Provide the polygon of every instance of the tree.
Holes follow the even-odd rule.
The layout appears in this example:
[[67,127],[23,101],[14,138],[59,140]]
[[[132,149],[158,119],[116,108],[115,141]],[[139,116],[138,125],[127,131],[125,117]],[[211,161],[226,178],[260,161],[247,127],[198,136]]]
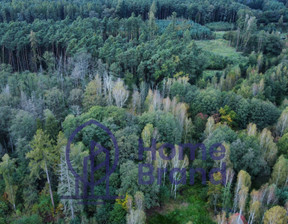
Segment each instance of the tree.
[[66,112],[66,107],[64,97],[64,93],[57,88],[58,87],[53,87],[52,89],[48,90],[45,91],[44,97],[44,101],[47,108],[51,110],[56,117],[56,118],[61,119],[65,116]]
[[278,151],[277,146],[274,142],[274,139],[271,132],[268,129],[264,128],[260,134],[258,138],[259,138],[261,152],[264,157],[264,158],[271,167],[275,162],[277,158],[277,155]]
[[[222,194],[223,190],[223,186],[220,184],[215,185],[210,182],[208,182],[208,190],[207,194],[208,198],[208,204],[212,207],[214,208],[214,213],[218,212],[216,211],[218,210],[216,209],[221,207],[221,199],[220,201]],[[219,181],[222,179],[221,174],[220,172],[212,174],[215,181]]]
[[10,141],[13,143],[12,146],[12,152],[13,150],[13,146],[14,143],[16,146],[16,151],[18,155],[20,160],[25,160],[25,153],[29,150],[28,148],[28,144],[29,142],[33,137],[36,131],[36,121],[32,114],[28,112],[21,110],[19,110],[16,115],[14,119],[11,120],[11,125],[9,129],[10,133]]
[[[136,191],[134,198],[134,202],[135,206],[134,207],[133,204],[133,199],[130,195],[130,197],[128,197],[128,201],[127,205],[128,205],[127,224],[145,224],[146,219],[146,215],[145,215],[143,203],[144,201],[144,195],[143,193],[138,191],[137,193]],[[135,207],[135,210],[134,208]]]
[[244,170],[249,173],[252,177],[252,178],[256,178],[257,177],[261,182],[260,177],[266,176],[270,174],[270,168],[267,164],[267,163],[264,159],[264,155],[261,153],[258,140],[254,137],[252,136],[248,136],[244,134],[245,135],[240,135],[238,139],[236,141],[232,142],[230,148],[231,154],[230,158],[233,164],[235,171],[239,172],[240,170]]
[[[186,178],[186,168],[187,168],[189,164],[189,160],[187,156],[188,155],[185,155],[183,160],[180,160],[180,150],[181,150],[179,146],[175,145],[174,147],[175,151],[175,155],[171,161],[171,168],[179,170],[181,172],[177,172],[179,171],[173,173],[173,179],[171,189],[171,193],[175,192],[174,193],[174,197],[176,200],[177,193],[177,189],[179,185],[179,183],[178,183],[183,177]],[[183,170],[185,171],[185,175],[183,174]],[[164,149],[163,150],[164,152]]]
[[154,35],[157,29],[157,26],[155,20],[155,16],[157,11],[157,7],[155,2],[154,0],[150,8],[149,15],[149,20],[148,20],[150,35],[150,39],[153,39],[154,37]]
[[221,116],[221,122],[227,123],[230,126],[235,126],[235,124],[234,120],[235,120],[237,115],[236,114],[233,110],[231,110],[229,106],[225,105],[223,109],[222,106],[219,111],[219,112]]
[[118,79],[114,85],[113,89],[112,90],[112,94],[116,104],[116,106],[122,108],[127,100],[129,95],[129,92],[124,85],[124,82],[120,79]]
[[206,124],[206,128],[204,132],[205,133],[205,137],[208,138],[212,133],[215,129],[215,121],[213,117],[211,117],[213,116],[209,117]]
[[256,124],[259,129],[262,129],[270,125],[273,125],[277,120],[279,116],[279,109],[274,105],[270,102],[265,102],[258,99],[253,98],[250,102],[250,107],[249,105],[250,111],[250,113],[249,113],[251,116],[249,122]]
[[273,172],[272,173],[270,182],[275,184],[277,186],[281,186],[279,187],[286,185],[288,181],[288,160],[283,157],[285,156],[281,155],[278,159],[276,163],[273,168]]
[[141,108],[141,97],[138,91],[136,90],[134,90],[132,96],[131,109],[133,114],[138,114],[140,112]]
[[138,141],[139,137],[135,134],[138,132],[137,127],[138,126],[130,126],[132,127],[127,127],[118,131],[115,133],[115,137],[116,137],[119,149],[119,163],[121,164],[129,160],[135,161],[138,157]]
[[232,203],[232,196],[231,189],[234,176],[235,173],[234,173],[233,169],[229,168],[228,168],[226,172],[226,182],[225,182],[222,194],[223,194],[222,199],[222,206],[226,211],[231,208]]
[[287,133],[283,135],[279,140],[277,144],[280,156],[281,154],[283,155],[287,158],[285,159],[288,159],[288,133]]
[[255,201],[251,203],[250,206],[249,215],[248,224],[253,224],[255,220],[256,222],[260,217],[261,202],[257,201]]
[[9,201],[12,205],[14,210],[16,211],[16,205],[15,203],[16,199],[16,195],[18,187],[19,186],[15,185],[15,180],[13,180],[13,174],[15,173],[16,169],[16,159],[10,159],[9,155],[7,154],[6,154],[2,157],[2,161],[0,164],[0,174],[2,174],[5,182],[5,191],[8,195],[8,199]]
[[151,141],[153,136],[154,138],[153,134],[154,128],[152,124],[148,123],[149,124],[146,124],[141,134],[141,137],[143,141],[144,145],[144,147],[151,147]]
[[90,81],[86,87],[84,94],[83,102],[84,110],[87,111],[93,106],[97,105],[101,105],[102,101],[102,83],[100,78],[99,75],[97,75],[94,80]]
[[264,224],[286,224],[287,222],[287,216],[286,211],[283,207],[279,206],[275,206],[269,209],[269,210],[265,212],[264,217]]
[[[66,155],[66,148],[67,140],[61,131],[58,136],[57,144],[57,148],[60,152],[59,175],[59,181],[58,188],[57,192],[59,196],[68,196],[75,195],[75,178],[69,169],[67,164]],[[71,151],[70,160],[74,170],[79,174],[82,173],[82,162],[84,157],[88,156],[88,151],[84,151],[84,147],[82,143],[75,145],[71,145]],[[65,215],[67,220],[71,220],[75,219],[76,215],[83,209],[81,205],[76,201],[72,199],[62,199],[60,200],[63,205],[63,211]],[[81,195],[81,186],[79,194]]]
[[74,67],[71,74],[71,78],[74,80],[76,88],[77,87],[79,86],[79,82],[80,80],[83,84],[84,79],[88,72],[89,62],[91,58],[91,55],[84,52],[80,52],[82,53],[78,53],[74,58]]
[[32,150],[26,154],[26,158],[30,160],[29,165],[31,172],[32,176],[36,175],[39,179],[40,175],[39,176],[41,169],[45,172],[48,185],[49,185],[49,192],[53,209],[55,208],[52,190],[50,174],[49,173],[49,167],[58,163],[59,160],[58,155],[59,152],[55,152],[55,147],[54,149],[52,145],[48,135],[44,133],[40,128],[36,133],[31,143],[30,143]]
[[83,98],[83,93],[82,89],[75,88],[76,89],[72,89],[70,92],[68,100],[69,105],[76,105],[80,107],[81,109]]
[[277,126],[276,128],[278,133],[280,137],[284,135],[287,130],[286,130],[288,127],[288,107],[286,108],[284,109],[286,110],[283,110],[279,119],[278,120]]
[[245,186],[244,187],[243,186],[239,192],[239,201],[238,205],[239,209],[239,213],[238,220],[237,219],[238,223],[241,217],[242,217],[242,213],[244,212],[246,204],[246,200],[248,195],[249,188]]
[[45,132],[50,138],[53,142],[56,142],[57,138],[57,135],[59,131],[58,121],[52,112],[48,109],[44,110],[45,123],[44,126]]
[[256,124],[250,123],[249,123],[246,130],[247,130],[247,135],[250,136],[256,136],[257,134],[257,128]]
[[[133,195],[138,191],[139,191],[143,192],[144,196],[144,204],[145,208],[150,208],[154,206],[158,205],[158,201],[159,199],[158,195],[159,191],[159,184],[158,186],[156,179],[153,184],[149,185],[149,187],[146,186],[148,185],[143,185],[138,182],[139,175],[139,168],[133,161],[129,160],[128,161],[120,165],[120,172],[121,186],[118,192],[119,192],[120,195],[127,195],[125,194]],[[147,170],[143,168],[143,172],[147,172]],[[142,179],[146,180],[145,178]]]
[[34,71],[37,71],[38,54],[37,51],[38,39],[37,41],[36,33],[31,30],[29,37],[30,39],[30,43],[33,54],[32,60],[34,68]]
[[244,200],[246,203],[247,194],[249,189],[251,185],[251,179],[250,175],[246,172],[242,170],[238,173],[237,180],[237,182],[235,188],[234,204],[233,207],[235,212],[237,207],[239,207],[241,213],[242,210],[243,211],[245,205]]
[[31,113],[21,110],[19,110],[16,115],[15,118],[16,119],[12,119],[10,128],[10,132],[13,139],[13,140],[17,141],[19,139],[24,138],[28,141],[30,141],[33,137],[34,134],[36,130],[36,123],[35,119]]

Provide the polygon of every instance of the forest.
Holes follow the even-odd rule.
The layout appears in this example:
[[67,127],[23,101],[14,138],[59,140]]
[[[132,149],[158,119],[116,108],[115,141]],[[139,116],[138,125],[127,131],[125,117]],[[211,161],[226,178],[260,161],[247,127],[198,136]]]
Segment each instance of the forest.
[[[72,0],[1,0],[0,9],[0,224],[36,224],[41,223],[74,224],[288,224],[288,0]],[[110,200],[99,198],[90,203],[68,197],[77,194],[86,195],[85,184],[76,179],[70,167],[78,174],[88,174],[87,181],[100,180],[108,171],[98,167],[108,161],[111,165],[117,157],[118,161],[116,169],[107,178],[110,194],[117,197]],[[115,144],[99,126],[92,125],[82,128],[72,140],[75,130],[92,120],[98,122],[108,128],[115,137],[119,151],[115,150]],[[142,170],[146,175],[142,182],[147,180],[147,173],[156,180],[148,185],[142,185],[139,176],[141,164],[150,164],[150,171]],[[105,195],[108,184],[104,182],[88,188],[88,193],[92,195]],[[219,160],[213,159],[208,150],[216,144],[221,151],[220,143],[225,149],[225,155]],[[218,172],[206,177],[197,168],[201,167],[208,171],[222,167],[225,163],[225,172]],[[172,175],[165,171],[160,175],[158,170],[185,169],[183,182],[176,184],[183,177],[179,171]],[[92,144],[97,148],[108,152],[108,157],[101,153],[91,160]],[[191,159],[191,151],[180,144],[195,144],[195,158]],[[87,158],[91,159],[88,166],[99,164],[95,173],[87,171]],[[140,160],[139,151],[140,147],[154,148],[154,152],[146,150]],[[162,158],[169,155],[174,150],[176,156],[170,160]],[[204,144],[207,158],[201,158]],[[68,164],[67,159],[68,144],[70,149]],[[210,178],[219,183],[214,185]]]

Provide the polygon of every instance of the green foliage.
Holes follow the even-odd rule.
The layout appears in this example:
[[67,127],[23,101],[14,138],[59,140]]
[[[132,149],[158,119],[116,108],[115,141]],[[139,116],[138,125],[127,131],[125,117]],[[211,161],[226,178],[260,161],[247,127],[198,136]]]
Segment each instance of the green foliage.
[[45,110],[44,113],[45,118],[45,122],[44,127],[45,131],[51,139],[52,141],[56,141],[59,130],[58,121],[50,110]]
[[153,224],[171,223],[174,224],[186,224],[191,221],[196,224],[200,224],[205,223],[210,224],[214,223],[209,216],[204,200],[206,193],[202,188],[198,187],[191,187],[185,189],[184,194],[178,199],[182,201],[182,204],[179,205],[175,204],[171,205],[175,207],[172,211],[167,211],[163,214],[156,214],[151,217],[148,221],[148,223]]
[[259,129],[262,129],[267,126],[274,124],[277,120],[280,115],[280,111],[270,102],[264,102],[257,99],[252,99],[250,103],[250,113],[251,119],[250,117],[250,122],[255,123]]
[[279,140],[277,144],[278,148],[278,151],[279,155],[284,155],[288,160],[288,133],[286,133],[286,134],[282,136]]
[[191,108],[195,111],[197,107],[197,113],[202,112],[200,113],[211,115],[215,113],[220,109],[221,105],[221,92],[217,90],[211,88],[200,92],[197,96],[194,102],[192,103]]
[[57,154],[59,155],[59,152],[55,152],[55,150],[51,143],[51,141],[47,135],[40,129],[38,129],[31,143],[31,146],[32,150],[26,154],[26,159],[30,159],[29,166],[31,170],[31,176],[36,175],[39,179],[40,175],[40,170],[47,170],[50,165],[55,164],[55,162],[59,161]]
[[219,111],[219,112],[221,116],[221,122],[227,123],[230,126],[235,126],[235,121],[233,120],[235,120],[237,115],[234,111],[229,108],[229,106],[225,105],[223,109],[222,106]]
[[236,172],[239,172],[240,170],[244,170],[250,174],[252,178],[269,176],[268,175],[270,174],[270,169],[263,157],[263,156],[260,151],[259,144],[256,138],[252,136],[248,136],[242,133],[236,141],[232,142],[230,147],[231,153],[231,157],[230,157],[233,164],[233,166]]
[[0,203],[0,215],[3,219],[2,221],[0,218],[0,223],[6,223],[5,220],[7,216],[8,216],[10,212],[9,206],[6,201],[1,200]]
[[14,224],[31,224],[40,223],[42,222],[42,218],[38,215],[36,214],[34,214],[30,216],[24,216],[12,222]]
[[139,117],[139,120],[140,128],[143,129],[145,125],[149,123],[153,125],[154,129],[156,127],[159,132],[159,142],[168,142],[172,144],[175,143],[180,142],[181,138],[181,134],[179,125],[175,118],[172,114],[168,113],[160,112],[156,111],[158,112],[147,112],[143,113],[143,115]]
[[233,23],[223,22],[211,22],[213,23],[209,23],[205,24],[205,26],[214,31],[229,31],[233,29],[234,29],[234,25]]
[[[119,195],[127,195],[125,194],[133,195],[138,191],[139,191],[143,192],[144,196],[144,204],[146,208],[150,208],[158,205],[159,201],[159,196],[158,198],[159,190],[159,184],[158,186],[156,179],[153,184],[148,187],[139,183],[138,180],[139,173],[138,169],[138,165],[136,165],[133,161],[129,160],[127,162],[120,165],[120,170],[121,186],[119,190]],[[148,170],[144,168],[142,172],[147,172]],[[148,179],[145,178],[145,175],[143,175],[143,179],[147,181]]]
[[16,194],[18,187],[15,183],[15,178],[14,174],[16,170],[16,160],[14,159],[10,159],[9,155],[7,154],[6,154],[2,157],[2,161],[0,164],[0,174],[4,176],[3,177],[5,182],[5,193],[6,193],[8,197],[8,201],[12,204],[14,210],[16,210]]
[[[182,38],[185,31],[186,30],[188,30],[191,38],[194,39],[208,39],[212,38],[212,32],[206,27],[201,26],[201,25],[196,23],[192,21],[185,21],[177,20],[175,26],[173,27],[173,31],[177,31],[177,35]],[[173,22],[170,20],[157,20],[156,23],[158,27],[158,30],[160,34],[171,31],[171,26],[173,26]]]

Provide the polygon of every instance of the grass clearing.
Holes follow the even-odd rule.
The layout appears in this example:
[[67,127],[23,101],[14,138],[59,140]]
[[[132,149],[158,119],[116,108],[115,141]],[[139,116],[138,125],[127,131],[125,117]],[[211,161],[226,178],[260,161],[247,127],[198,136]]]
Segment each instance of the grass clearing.
[[155,210],[155,213],[148,218],[148,224],[187,224],[190,220],[194,224],[214,224],[208,211],[207,206],[205,202],[206,193],[206,189],[201,185],[197,185],[192,187],[188,186],[184,187],[182,193],[177,196],[177,200],[170,201],[165,204],[160,210]]
[[216,39],[214,40],[204,40],[196,41],[196,44],[201,48],[206,51],[212,52],[212,53],[226,57],[238,57],[240,58],[244,56],[239,52],[236,51],[236,49],[230,46],[229,45],[229,41],[222,39]]

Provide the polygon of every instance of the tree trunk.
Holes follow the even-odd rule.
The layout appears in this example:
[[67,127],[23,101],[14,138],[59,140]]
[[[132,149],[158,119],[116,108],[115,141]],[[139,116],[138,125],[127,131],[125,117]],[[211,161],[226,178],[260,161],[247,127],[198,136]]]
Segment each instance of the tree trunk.
[[49,191],[51,199],[51,201],[53,208],[53,212],[55,208],[54,202],[53,195],[52,191],[51,186],[49,175],[46,160],[45,163],[45,169],[47,180],[49,187]]
[[[72,195],[72,191],[69,177],[68,167],[66,167],[66,176],[68,183],[68,188],[70,195]],[[74,212],[74,208],[72,203],[72,199],[70,199],[69,202],[70,207],[71,211],[72,221],[75,217]],[[65,157],[66,158],[66,154]],[[64,160],[66,161],[66,159]]]

